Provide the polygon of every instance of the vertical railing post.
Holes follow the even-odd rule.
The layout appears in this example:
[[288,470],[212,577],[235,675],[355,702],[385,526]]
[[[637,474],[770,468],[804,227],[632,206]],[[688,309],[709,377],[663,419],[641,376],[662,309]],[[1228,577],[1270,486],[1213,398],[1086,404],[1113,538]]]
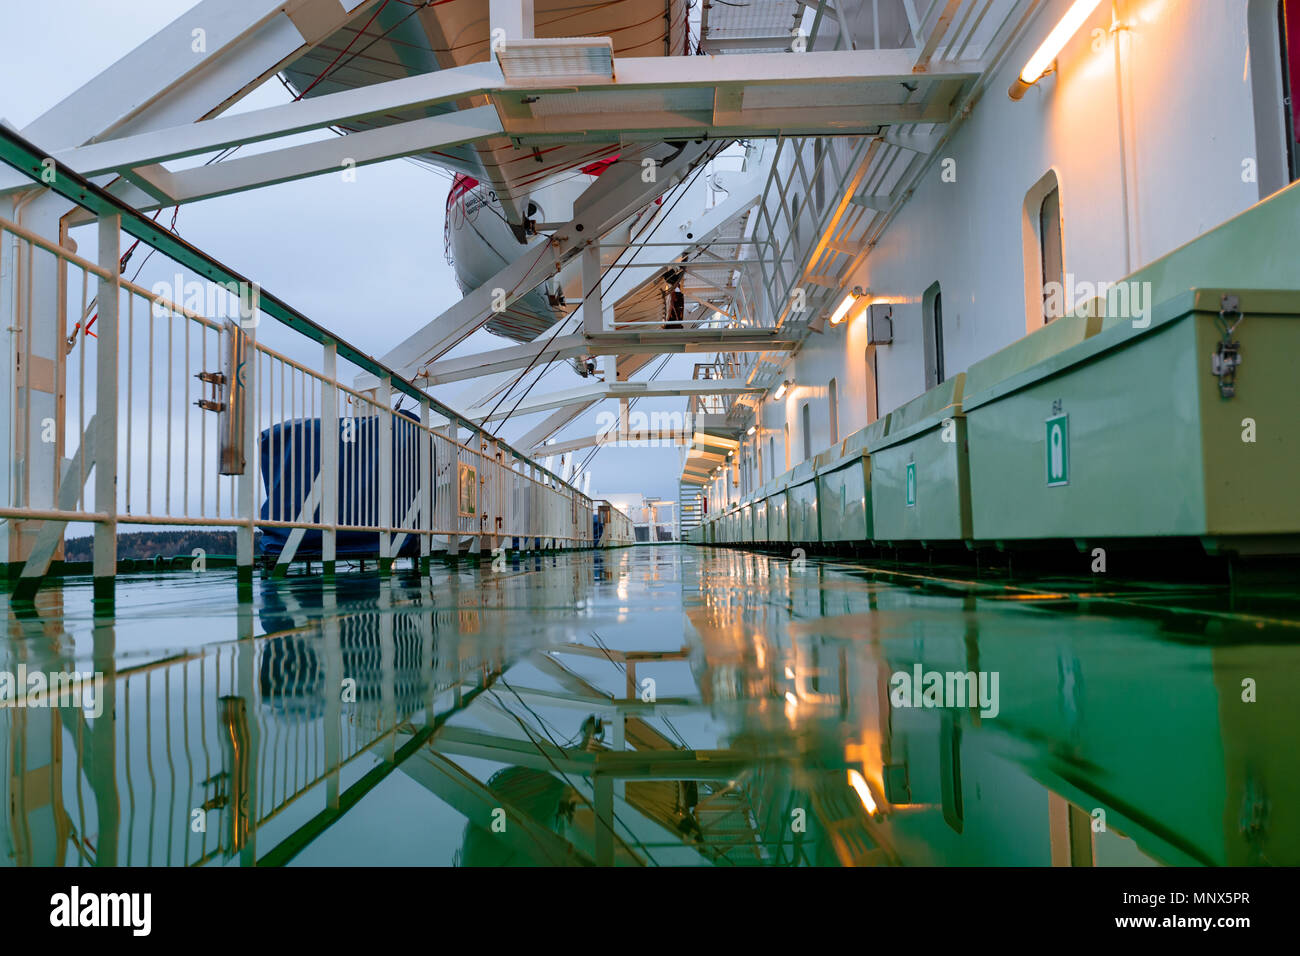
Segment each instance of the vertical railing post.
[[242,377],[230,383],[231,390],[242,389],[244,407],[242,443],[243,472],[238,476],[236,484],[236,516],[241,520],[236,530],[237,593],[239,601],[250,601],[252,597],[256,518],[255,508],[256,502],[255,489],[259,464],[257,459],[258,411],[257,383],[259,378],[260,362],[255,340],[255,316],[246,323],[242,322],[227,329],[227,334],[239,335],[242,330],[247,336],[244,352],[245,368]]
[[332,580],[336,573],[337,526],[338,522],[340,477],[339,472],[339,432],[337,374],[337,344],[328,341],[323,347],[323,370],[325,379],[322,383],[321,438],[320,478],[322,491],[321,504],[321,521],[325,527],[322,532],[322,552],[323,574],[326,581]]
[[435,466],[434,445],[431,430],[431,407],[428,398],[423,398],[420,403],[420,419],[418,456],[419,468],[419,491],[418,528],[423,532],[419,536],[419,572],[423,577],[430,573],[431,533],[434,526],[434,470]]
[[381,574],[391,573],[393,561],[391,552],[393,516],[393,425],[391,376],[383,375],[377,393],[379,405],[378,491],[379,523],[382,529],[379,536],[379,562]]
[[[484,434],[481,429],[476,429],[469,439],[478,487],[475,492],[475,504],[476,512],[472,520],[470,527],[472,538],[470,549],[470,553],[476,559],[481,558],[483,542],[483,524],[484,506],[480,492],[484,485],[482,478],[484,467],[484,459],[481,453],[485,447]],[[478,523],[477,530],[473,524]]]
[[448,460],[446,466],[448,470],[447,489],[443,504],[439,509],[439,514],[446,516],[448,534],[445,537],[445,549],[447,558],[453,558],[458,555],[460,539],[458,528],[459,524],[457,499],[459,476],[458,465],[460,458],[458,443],[458,427],[454,421],[448,423],[444,430],[449,443]]
[[102,215],[98,221],[98,263],[109,275],[98,277],[98,295],[95,439],[95,509],[107,517],[95,525],[93,547],[93,599],[100,608],[111,612],[114,599],[117,556],[118,376],[119,361],[118,344],[120,281],[119,265],[121,220],[119,215]]

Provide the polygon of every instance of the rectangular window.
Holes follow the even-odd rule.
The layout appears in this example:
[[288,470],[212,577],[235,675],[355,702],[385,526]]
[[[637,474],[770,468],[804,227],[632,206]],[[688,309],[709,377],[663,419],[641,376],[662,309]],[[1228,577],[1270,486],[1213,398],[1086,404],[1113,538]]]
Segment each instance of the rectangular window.
[[811,428],[811,416],[809,403],[804,403],[802,407],[802,426],[803,448],[803,456],[804,460],[810,459],[812,455]]
[[925,363],[925,383],[927,390],[945,381],[944,356],[942,298],[939,283],[935,282],[927,289],[922,298],[923,318],[923,340]]
[[1281,67],[1282,103],[1284,119],[1284,134],[1289,175],[1291,182],[1300,179],[1300,102],[1296,97],[1296,87],[1300,82],[1300,0],[1280,0],[1278,7],[1278,24]]
[[1041,204],[1039,214],[1039,234],[1042,269],[1042,283],[1044,303],[1043,319],[1046,324],[1061,315],[1066,299],[1064,285],[1062,240],[1060,222],[1060,193],[1058,187],[1048,192]]
[[829,383],[828,390],[829,419],[830,433],[830,443],[833,445],[839,442],[837,387],[836,379],[832,378]]
[[935,344],[935,372],[936,384],[940,384],[945,381],[943,323],[942,296],[940,291],[936,291],[932,305],[934,327],[933,331]]

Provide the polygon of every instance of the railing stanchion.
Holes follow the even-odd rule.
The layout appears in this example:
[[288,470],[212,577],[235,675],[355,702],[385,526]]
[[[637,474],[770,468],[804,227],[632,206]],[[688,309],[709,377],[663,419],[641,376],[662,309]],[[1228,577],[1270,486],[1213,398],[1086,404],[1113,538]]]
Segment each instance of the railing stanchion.
[[[94,449],[95,463],[95,509],[106,517],[95,525],[93,547],[93,597],[100,610],[111,611],[114,598],[117,557],[118,387],[118,319],[121,278],[119,270],[121,223],[120,215],[101,215],[98,220],[98,242],[99,264],[111,277],[99,276],[98,283],[96,405]],[[87,341],[83,336],[82,348],[87,348]]]
[[393,540],[392,529],[394,524],[393,507],[393,446],[394,416],[392,410],[392,384],[390,375],[381,377],[378,391],[379,413],[377,423],[379,427],[378,470],[378,525],[382,529],[379,534],[379,565],[381,574],[388,574],[392,570],[393,558],[391,548]]
[[434,527],[434,501],[433,497],[435,460],[433,439],[431,431],[431,411],[429,399],[425,398],[420,401],[420,420],[418,453],[418,491],[419,499],[418,518],[419,538],[419,573],[426,577],[430,571],[431,532]]
[[[244,408],[242,438],[243,469],[236,482],[236,516],[241,520],[236,529],[237,592],[240,601],[250,601],[252,597],[256,520],[256,482],[258,478],[257,438],[258,434],[258,398],[256,391],[260,361],[255,344],[255,322],[250,321],[243,330],[247,336],[244,353],[246,365],[242,381],[237,380],[230,383],[232,395],[236,389],[242,389]],[[239,335],[243,322],[229,327],[226,334]]]
[[324,580],[335,578],[340,477],[339,466],[339,430],[337,375],[337,345],[327,341],[324,345],[322,388],[320,471],[322,492],[321,503],[322,541],[322,557]]

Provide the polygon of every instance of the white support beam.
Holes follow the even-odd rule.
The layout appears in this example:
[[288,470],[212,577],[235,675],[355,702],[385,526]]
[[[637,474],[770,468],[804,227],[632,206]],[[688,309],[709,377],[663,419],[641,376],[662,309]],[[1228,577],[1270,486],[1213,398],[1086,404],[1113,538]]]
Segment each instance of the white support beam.
[[490,0],[489,7],[490,32],[499,29],[503,31],[504,42],[508,44],[512,40],[530,39],[534,37],[534,0]]
[[472,408],[466,412],[466,417],[480,424],[513,416],[583,404],[589,405],[603,399],[628,400],[643,397],[651,397],[761,393],[767,390],[740,379],[713,379],[704,380],[608,382],[524,397],[515,408],[500,407],[495,412],[489,407]]
[[617,443],[645,443],[644,445],[628,444],[625,447],[661,447],[666,444],[679,445],[691,444],[693,434],[693,430],[645,428],[647,429],[614,429],[598,434],[588,435],[556,442],[543,446],[549,454],[564,454],[584,448]]
[[230,147],[275,139],[393,112],[445,103],[490,91],[503,83],[499,68],[488,62],[428,73],[266,108],[94,143],[55,153],[54,158],[85,176],[123,172],[133,168],[216,151]]
[[486,106],[446,115],[426,118],[254,155],[172,173],[158,167],[151,178],[155,186],[167,193],[169,203],[185,203],[309,177],[327,172],[336,172],[423,152],[464,144],[500,134],[501,128],[494,108]]
[[[200,72],[211,71],[218,62],[265,34],[278,34],[274,60],[268,64],[265,57],[258,58],[257,75],[305,44],[303,36],[289,17],[283,15],[284,0],[203,0],[21,130],[26,138],[52,151],[77,146],[122,127],[139,116],[169,93],[180,93],[182,85]],[[244,63],[245,83],[253,79]],[[201,36],[202,51],[194,49]]]
[[543,365],[550,361],[579,357],[589,352],[586,338],[580,334],[557,336],[548,343],[549,332],[545,335],[528,343],[435,362],[427,367],[424,374],[414,380],[417,384],[427,387],[486,376],[534,365]]
[[582,324],[583,332],[588,335],[604,331],[604,315],[602,293],[602,269],[599,240],[594,240],[583,249],[581,266],[583,295],[582,307]]
[[563,427],[596,404],[595,399],[582,404],[568,406],[555,411],[530,429],[513,444],[520,449],[528,449],[528,453],[534,456],[545,453],[547,447],[541,444]]
[[913,70],[917,72],[927,72],[936,49],[947,33],[952,21],[964,0],[947,0],[937,19],[926,36],[924,44],[918,44],[920,47]]

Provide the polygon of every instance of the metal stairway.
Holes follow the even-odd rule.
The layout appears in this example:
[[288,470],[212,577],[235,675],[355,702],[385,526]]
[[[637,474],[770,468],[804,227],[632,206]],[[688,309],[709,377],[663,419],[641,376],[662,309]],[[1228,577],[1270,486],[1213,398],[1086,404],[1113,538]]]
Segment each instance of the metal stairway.
[[681,541],[686,540],[686,535],[701,524],[703,517],[703,506],[704,498],[700,485],[682,482],[679,486],[677,539]]

